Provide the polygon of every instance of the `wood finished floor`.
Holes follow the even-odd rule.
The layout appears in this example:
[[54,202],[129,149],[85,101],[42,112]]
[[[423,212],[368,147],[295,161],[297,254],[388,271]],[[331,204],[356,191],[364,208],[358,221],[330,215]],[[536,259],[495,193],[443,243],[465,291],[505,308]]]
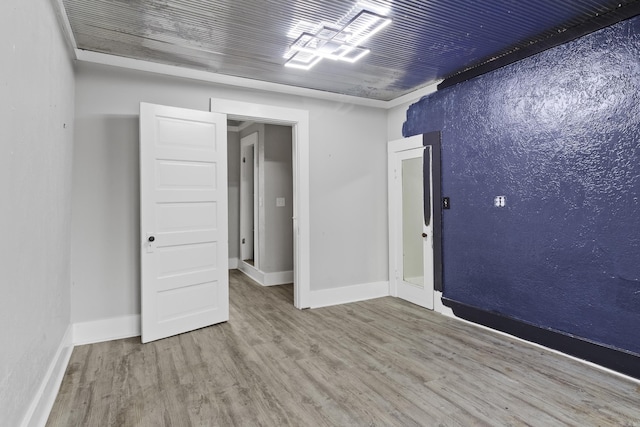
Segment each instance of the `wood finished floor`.
[[535,347],[445,317],[391,297],[340,306],[301,311],[294,309],[292,285],[262,288],[235,270],[230,274],[230,322],[143,345],[135,338],[75,347],[47,426],[445,426],[561,426],[640,426],[640,385]]

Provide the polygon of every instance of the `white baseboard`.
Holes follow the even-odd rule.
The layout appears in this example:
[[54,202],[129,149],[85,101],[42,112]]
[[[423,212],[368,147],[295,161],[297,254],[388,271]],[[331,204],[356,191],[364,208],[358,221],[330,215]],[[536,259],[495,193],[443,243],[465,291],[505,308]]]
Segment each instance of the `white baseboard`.
[[72,325],[69,325],[56,352],[56,353],[50,364],[39,388],[31,403],[25,416],[21,424],[22,427],[41,427],[45,426],[59,390],[74,347],[72,342],[73,330]]
[[266,273],[244,262],[240,262],[238,266],[239,270],[244,273],[259,284],[263,286],[270,286],[293,283],[294,279],[294,272],[292,271],[274,272]]
[[442,296],[443,296],[442,292],[438,291],[434,291],[434,311],[449,317],[456,318],[457,318],[454,314],[451,308],[444,305],[443,306],[442,300]]
[[334,305],[344,304],[348,303],[373,299],[390,295],[389,290],[389,281],[382,281],[348,286],[323,290],[311,291],[311,309],[316,308]]
[[237,269],[239,264],[239,259],[237,258],[229,258],[228,261],[228,269]]
[[293,283],[294,279],[294,273],[291,269],[291,271],[276,272],[268,273],[264,273],[264,279],[263,286],[270,286]]
[[248,264],[246,262],[240,261],[238,265],[238,269],[252,279],[260,284],[264,284],[264,273],[255,268],[255,267]]
[[75,345],[81,345],[132,337],[140,336],[141,326],[140,315],[130,315],[105,319],[93,321],[75,323],[73,326],[73,341]]

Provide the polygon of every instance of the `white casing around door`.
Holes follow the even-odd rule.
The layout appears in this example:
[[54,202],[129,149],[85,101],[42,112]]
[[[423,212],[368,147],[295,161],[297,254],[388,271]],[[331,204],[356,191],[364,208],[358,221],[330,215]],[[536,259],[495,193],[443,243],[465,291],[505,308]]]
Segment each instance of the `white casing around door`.
[[182,333],[225,321],[229,319],[228,273],[227,162],[226,115],[222,114],[140,103],[140,120],[141,298],[141,321],[142,343]]

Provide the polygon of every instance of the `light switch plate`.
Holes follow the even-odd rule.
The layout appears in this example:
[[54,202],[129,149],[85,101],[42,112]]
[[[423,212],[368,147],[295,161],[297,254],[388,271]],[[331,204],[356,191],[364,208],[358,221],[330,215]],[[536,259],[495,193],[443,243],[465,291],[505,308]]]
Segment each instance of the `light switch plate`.
[[285,205],[285,198],[283,197],[277,197],[276,200],[276,207],[284,207]]

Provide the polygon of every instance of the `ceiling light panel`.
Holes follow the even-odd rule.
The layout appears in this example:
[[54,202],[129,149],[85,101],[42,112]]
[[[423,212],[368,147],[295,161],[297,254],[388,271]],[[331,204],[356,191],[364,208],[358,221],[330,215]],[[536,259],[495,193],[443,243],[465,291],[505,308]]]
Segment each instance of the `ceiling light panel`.
[[359,2],[345,17],[335,23],[322,22],[314,26],[307,22],[302,21],[296,24],[294,28],[288,35],[295,39],[283,56],[287,61],[284,66],[308,70],[323,59],[353,63],[368,54],[370,50],[361,46],[362,43],[391,23],[391,19],[382,14],[367,9]]

